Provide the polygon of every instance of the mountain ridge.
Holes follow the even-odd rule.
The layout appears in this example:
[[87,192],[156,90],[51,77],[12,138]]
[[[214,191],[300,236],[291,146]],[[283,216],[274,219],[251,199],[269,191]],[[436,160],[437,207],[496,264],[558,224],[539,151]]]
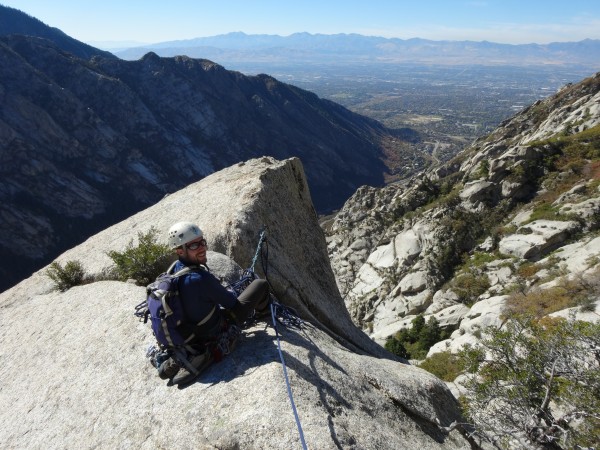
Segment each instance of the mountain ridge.
[[375,121],[352,112],[332,102],[263,74],[251,77],[228,70],[208,60],[196,60],[186,57],[162,58],[151,52],[138,61],[126,61],[98,54],[88,59],[79,58],[48,38],[12,34],[4,35],[0,29],[0,93],[2,100],[0,111],[0,155],[2,159],[0,191],[3,234],[0,238],[0,255],[5,262],[0,269],[4,289],[61,251],[74,245],[92,233],[219,169],[242,160],[269,154],[279,158],[302,156],[306,167],[315,205],[320,212],[338,208],[360,184],[382,185],[388,169],[385,159],[395,154],[410,161],[414,156],[400,135]]
[[17,9],[2,5],[0,5],[0,35],[14,34],[29,35],[47,39],[55,43],[63,49],[81,58],[86,59],[96,56],[101,56],[109,58],[117,58],[108,51],[104,51],[70,37],[59,29],[48,25],[38,19],[27,14]]
[[[479,139],[447,163],[424,171],[407,182],[389,185],[383,188],[360,188],[327,226],[330,256],[338,284],[356,323],[382,344],[405,327],[419,314],[438,319],[453,336],[435,348],[435,352],[457,349],[466,342],[474,342],[477,326],[501,323],[502,308],[517,288],[525,293],[560,286],[570,280],[584,279],[593,305],[599,306],[594,288],[600,278],[596,262],[600,255],[600,187],[599,157],[600,153],[600,73],[581,82],[566,86],[550,97],[536,102],[503,123],[492,133]],[[540,274],[523,276],[530,265]]]
[[296,62],[318,64],[326,62],[330,64],[355,63],[388,64],[410,63],[445,64],[521,65],[576,64],[596,70],[600,62],[600,40],[587,39],[573,42],[555,42],[547,44],[505,44],[486,41],[470,41],[432,40],[417,38],[405,39],[368,36],[357,34],[312,34],[305,32],[295,33],[287,36],[234,32],[220,35],[182,40],[161,42],[114,52],[118,56],[125,59],[137,59],[150,50],[162,56],[174,56],[181,53],[193,57],[204,57],[217,60],[223,64],[245,62],[266,63],[283,62],[293,52]]

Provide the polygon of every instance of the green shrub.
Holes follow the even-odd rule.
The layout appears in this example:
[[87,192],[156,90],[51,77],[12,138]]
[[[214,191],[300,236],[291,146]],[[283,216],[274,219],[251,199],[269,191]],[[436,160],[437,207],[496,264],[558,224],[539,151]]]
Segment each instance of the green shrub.
[[116,265],[115,273],[117,278],[122,281],[133,279],[140,285],[146,285],[155,280],[160,273],[164,272],[171,256],[171,251],[167,245],[157,243],[157,230],[153,227],[146,233],[138,232],[138,245],[134,247],[133,240],[129,242],[128,246],[124,252],[110,251],[108,255]]
[[385,349],[394,354],[402,358],[409,359],[410,355],[404,346],[402,342],[394,337],[391,337],[386,340]]
[[445,352],[436,353],[424,360],[419,366],[421,368],[435,375],[443,381],[454,381],[459,374],[464,370],[459,357],[447,351]]
[[406,359],[424,359],[429,349],[436,343],[448,337],[449,332],[440,328],[439,323],[435,317],[431,316],[427,323],[421,313],[412,320],[410,329],[403,329],[387,340],[385,346],[388,351]]
[[494,448],[516,448],[509,444],[515,436],[522,436],[525,441],[517,448],[536,448],[575,449],[590,448],[600,441],[600,421],[597,416],[600,409],[600,364],[594,353],[600,340],[600,324],[548,317],[538,320],[526,315],[510,315],[502,328],[490,327],[483,330],[484,336],[478,346],[465,346],[458,355],[468,373],[463,381],[463,398],[461,403],[476,433],[492,442],[505,443]]
[[540,318],[557,311],[578,306],[583,307],[584,310],[589,310],[591,306],[597,299],[600,292],[600,284],[598,280],[600,276],[600,269],[591,276],[590,281],[583,278],[576,278],[572,279],[566,278],[561,279],[555,286],[542,290],[538,288],[534,288],[524,292],[515,292],[507,299],[507,311],[513,314],[520,315],[527,315],[533,317]]
[[415,342],[409,342],[405,343],[405,347],[409,356],[407,359],[420,360],[425,359],[427,354],[427,350],[422,347],[419,341]]
[[497,260],[503,257],[494,253],[475,251],[471,259],[467,263],[471,266],[477,268],[485,266],[486,264]]
[[454,278],[451,283],[451,290],[456,293],[460,302],[469,305],[475,303],[478,297],[486,291],[490,286],[490,282],[488,276],[485,274],[480,274],[472,272],[468,272],[459,275]]
[[449,279],[453,274],[457,265],[462,263],[464,255],[484,232],[484,227],[481,220],[481,215],[450,205],[450,209],[447,215],[440,219],[439,224],[439,232],[436,237],[440,242],[444,242],[444,246],[440,246],[439,252],[433,252],[434,264],[442,279]]
[[523,224],[525,225],[534,221],[543,219],[550,220],[570,220],[571,216],[559,213],[559,208],[551,203],[549,202],[541,201],[535,205],[534,209],[528,220]]
[[474,172],[475,179],[479,179],[482,178],[487,179],[489,172],[489,161],[487,160],[482,160],[479,165],[475,173]]
[[54,281],[57,289],[63,292],[74,286],[85,284],[88,280],[85,274],[82,264],[78,261],[68,261],[63,268],[58,262],[51,263],[45,274]]
[[535,262],[526,261],[521,264],[517,270],[516,274],[520,277],[525,279],[529,279],[536,275],[543,267]]
[[595,127],[578,133],[567,139],[564,148],[564,153],[567,157],[574,158],[596,159],[600,157],[600,126],[596,125]]

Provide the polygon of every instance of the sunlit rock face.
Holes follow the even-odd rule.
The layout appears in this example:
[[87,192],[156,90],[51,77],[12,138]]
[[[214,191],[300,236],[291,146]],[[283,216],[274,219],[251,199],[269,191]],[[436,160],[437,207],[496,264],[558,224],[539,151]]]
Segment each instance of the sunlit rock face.
[[[167,385],[145,359],[146,347],[153,342],[150,327],[133,316],[133,307],[145,297],[145,287],[108,280],[75,287],[63,293],[52,290],[52,283],[42,270],[0,295],[3,385],[0,391],[0,420],[3,425],[3,444],[9,448],[61,447],[94,448],[230,448],[277,449],[301,446],[300,434],[288,397],[274,329],[263,322],[245,330],[237,349],[221,362],[208,368],[195,383],[182,390]],[[268,265],[257,264],[256,268],[263,277],[264,266],[279,302],[294,308],[306,323],[301,330],[279,326],[282,350],[300,425],[308,448],[323,449],[348,448],[381,449],[413,448],[434,449],[463,449],[471,446],[459,432],[443,430],[459,418],[458,405],[445,384],[427,372],[394,359],[353,324],[338,291],[328,259],[325,240],[312,205],[302,165],[298,159],[282,161],[264,158],[234,165],[170,195],[153,206],[97,234],[61,255],[57,263],[79,259],[89,275],[98,275],[112,263],[105,252],[122,249],[153,226],[165,232],[173,222],[185,219],[200,224],[211,248],[208,264],[231,273],[231,266],[249,267],[255,254],[260,231],[266,226],[269,251]],[[222,264],[227,257],[236,263]]]
[[[453,333],[450,341],[433,347],[432,351],[453,350],[477,339],[470,333],[481,326],[500,322],[501,308],[493,307],[478,320],[469,313],[470,305],[502,296],[524,283],[518,272],[519,265],[537,263],[545,269],[526,281],[524,288],[543,287],[544,277],[559,276],[559,280],[584,278],[590,284],[598,277],[596,270],[600,256],[597,233],[600,223],[600,173],[593,149],[597,147],[600,118],[600,73],[577,84],[566,86],[553,96],[535,103],[504,123],[488,136],[481,138],[448,163],[420,174],[408,182],[391,185],[381,189],[364,187],[358,190],[326,227],[328,250],[338,285],[354,322],[381,344],[400,330],[411,327],[412,320],[421,313],[428,321],[432,316]],[[475,293],[465,283],[476,281],[485,287]],[[563,142],[575,142],[571,149],[563,151]]]

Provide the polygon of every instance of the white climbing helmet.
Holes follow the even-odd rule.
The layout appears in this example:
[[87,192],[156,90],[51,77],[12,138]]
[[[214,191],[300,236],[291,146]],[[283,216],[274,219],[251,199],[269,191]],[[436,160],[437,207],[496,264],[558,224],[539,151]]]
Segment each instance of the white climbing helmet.
[[199,237],[203,237],[203,233],[201,229],[195,224],[190,222],[179,222],[173,225],[172,225],[168,232],[168,242],[170,247],[174,249],[183,245]]

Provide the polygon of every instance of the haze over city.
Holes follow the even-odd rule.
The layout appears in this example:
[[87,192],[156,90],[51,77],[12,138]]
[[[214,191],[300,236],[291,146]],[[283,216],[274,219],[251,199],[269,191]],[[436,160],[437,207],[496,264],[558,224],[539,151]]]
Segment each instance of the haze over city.
[[517,44],[579,41],[585,39],[600,39],[600,4],[597,0],[547,1],[491,0],[444,0],[410,1],[385,0],[379,1],[349,0],[286,2],[275,0],[212,2],[204,1],[176,0],[168,2],[134,0],[125,2],[118,0],[106,0],[102,2],[84,2],[68,0],[2,0],[3,5],[16,8],[77,39],[92,45],[105,46],[109,43],[135,45],[210,36],[240,31],[249,34],[275,34],[285,36],[299,32],[327,34],[348,33],[406,39],[417,38],[436,40],[470,40]]

